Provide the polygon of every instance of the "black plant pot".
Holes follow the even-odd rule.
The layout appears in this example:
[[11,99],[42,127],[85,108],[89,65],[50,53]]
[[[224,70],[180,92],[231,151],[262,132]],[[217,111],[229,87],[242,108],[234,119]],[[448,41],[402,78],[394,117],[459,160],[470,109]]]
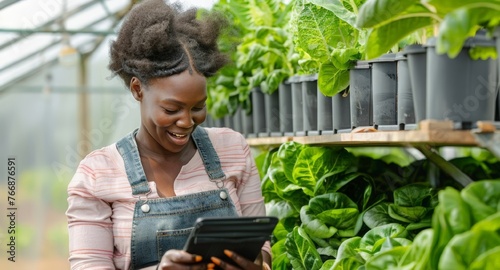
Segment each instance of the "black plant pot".
[[280,111],[279,109],[280,119],[280,131],[283,135],[288,136],[293,136],[293,117],[292,94],[292,87],[290,82],[287,81],[280,84],[278,89],[279,93],[279,105]]
[[337,94],[332,97],[332,126],[334,130],[334,133],[343,133],[350,132],[351,128],[351,114],[350,110],[351,108],[349,88],[344,90]]
[[301,135],[317,135],[319,134],[317,126],[318,116],[317,106],[318,96],[318,87],[317,74],[313,75],[307,75],[301,77],[302,84],[303,106],[303,128],[306,133]]
[[415,122],[418,123],[426,118],[426,74],[427,69],[426,65],[427,61],[426,51],[426,47],[418,44],[413,44],[415,45],[410,45],[404,48],[403,52],[406,56],[408,65],[409,75],[413,98],[413,103],[415,114]]
[[482,60],[473,60],[469,55],[469,49],[473,47],[491,47],[495,46],[493,40],[489,39],[484,35],[477,35],[467,40],[464,45],[462,50],[457,57],[450,59],[446,54],[440,55],[435,52],[435,38],[428,39],[427,62],[427,100],[426,113],[428,118],[440,120],[451,120],[460,126],[464,129],[475,127],[476,122],[481,120],[486,121],[493,121],[495,117],[496,98],[498,93],[497,80],[497,61],[492,59]]
[[242,111],[241,107],[238,107],[238,108],[232,116],[233,122],[233,128],[234,130],[243,134],[242,116]]
[[266,120],[265,103],[265,99],[264,94],[259,87],[254,87],[251,92],[252,94],[252,104],[253,126],[253,131],[257,136],[262,137],[266,137],[270,135],[266,131]]
[[[317,121],[318,133],[321,135],[330,134],[334,134],[333,125],[332,97],[328,97],[318,91],[317,98]],[[310,134],[313,135],[315,134]]]
[[213,126],[216,127],[225,127],[225,125],[224,118],[222,117],[220,118],[214,118],[213,122]]
[[371,96],[372,92],[371,65],[366,61],[357,61],[356,65],[350,70],[350,108],[351,128],[354,128],[362,126],[373,126],[372,107],[373,101]]
[[300,76],[292,76],[289,80],[291,85],[292,99],[292,112],[293,118],[292,122],[293,130],[294,135],[305,135],[304,129],[303,110],[302,82]]
[[253,126],[253,114],[251,109],[246,110],[242,109],[242,113],[241,117],[242,123],[242,132],[245,137],[248,138],[256,137]]
[[233,116],[228,114],[229,115],[225,115],[223,119],[224,121],[224,126],[228,128],[234,129],[234,120]]
[[373,110],[373,125],[380,129],[398,129],[397,122],[397,64],[394,53],[390,53],[382,55],[378,58],[370,60],[372,71],[372,88]]
[[266,129],[268,136],[281,136],[284,134],[280,130],[280,107],[279,100],[280,98],[278,89],[272,93],[264,95],[265,107]]
[[214,126],[213,121],[213,119],[211,115],[209,114],[207,114],[206,118],[202,125],[204,127],[212,127]]
[[409,68],[407,59],[403,53],[396,54],[397,68],[397,123],[400,130],[411,129],[415,129],[415,113],[413,99],[413,95],[411,86]]
[[500,93],[498,94],[497,95],[497,100],[495,114],[495,122],[500,122]]
[[[495,40],[497,55],[497,69],[498,73],[497,78],[498,87],[500,90],[500,26],[497,26],[494,32],[494,36]],[[497,94],[497,99],[496,110],[495,121],[500,121],[500,94]]]

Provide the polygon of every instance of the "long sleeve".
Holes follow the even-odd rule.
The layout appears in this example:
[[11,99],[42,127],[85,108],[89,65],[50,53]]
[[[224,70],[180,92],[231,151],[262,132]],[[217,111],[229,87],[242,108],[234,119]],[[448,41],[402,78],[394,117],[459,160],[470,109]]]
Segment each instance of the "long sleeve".
[[113,261],[113,225],[111,219],[112,210],[110,205],[106,202],[96,197],[94,188],[96,179],[95,178],[93,169],[86,164],[85,158],[79,166],[73,178],[68,187],[68,208],[67,212],[69,236],[69,260],[71,265],[71,269],[115,269]]
[[251,153],[250,148],[243,136],[241,136],[241,147],[243,148],[243,152],[245,160],[245,172],[242,176],[242,180],[240,185],[238,188],[238,196],[240,199],[242,214],[245,216],[251,216],[264,215],[266,214],[265,210],[264,199],[262,195],[260,175],[256,166],[254,158]]

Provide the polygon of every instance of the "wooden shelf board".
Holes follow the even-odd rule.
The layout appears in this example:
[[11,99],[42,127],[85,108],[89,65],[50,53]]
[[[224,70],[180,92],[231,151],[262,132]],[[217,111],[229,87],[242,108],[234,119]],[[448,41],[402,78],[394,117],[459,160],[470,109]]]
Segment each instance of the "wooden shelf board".
[[356,133],[345,133],[329,135],[302,136],[250,138],[246,138],[250,146],[265,146],[280,145],[289,141],[295,141],[304,144],[326,145],[377,146],[408,146],[425,144],[435,146],[478,146],[477,142],[470,130],[412,130],[408,131],[383,131]]
[[246,138],[247,143],[251,146],[269,146],[280,145],[286,142],[294,140],[294,137],[290,136],[284,136],[280,137],[270,137],[250,138]]

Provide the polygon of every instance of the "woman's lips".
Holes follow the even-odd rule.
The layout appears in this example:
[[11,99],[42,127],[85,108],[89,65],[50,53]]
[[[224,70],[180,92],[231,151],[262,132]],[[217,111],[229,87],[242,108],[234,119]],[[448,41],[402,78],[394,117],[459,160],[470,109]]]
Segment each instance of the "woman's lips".
[[189,132],[188,134],[182,133],[168,132],[167,130],[167,133],[170,137],[172,141],[176,144],[181,145],[183,145],[187,143],[189,139]]

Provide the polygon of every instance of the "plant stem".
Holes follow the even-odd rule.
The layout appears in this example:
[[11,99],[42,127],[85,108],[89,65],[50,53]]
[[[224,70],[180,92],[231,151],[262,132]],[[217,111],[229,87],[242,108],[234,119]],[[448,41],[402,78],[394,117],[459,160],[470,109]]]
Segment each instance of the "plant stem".
[[358,12],[358,7],[357,7],[355,2],[353,1],[355,0],[349,0],[350,4],[351,5],[353,9],[353,14],[354,12],[357,16]]

